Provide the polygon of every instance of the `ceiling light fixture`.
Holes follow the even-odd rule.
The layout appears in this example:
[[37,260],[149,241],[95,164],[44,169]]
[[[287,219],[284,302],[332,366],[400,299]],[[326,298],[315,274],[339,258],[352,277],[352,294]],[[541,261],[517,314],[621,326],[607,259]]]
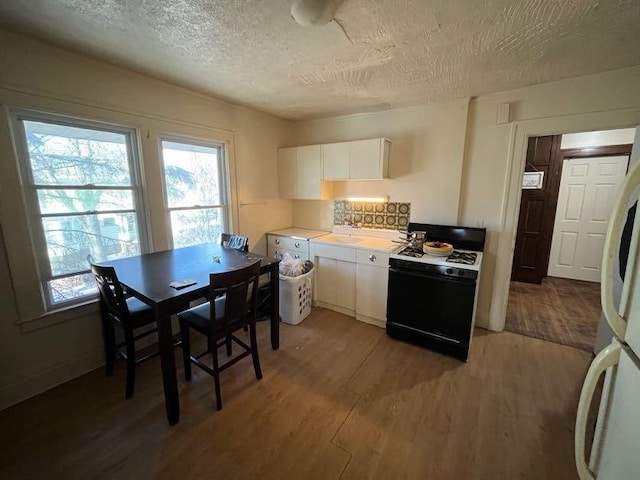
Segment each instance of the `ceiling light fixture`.
[[296,0],[291,6],[291,15],[296,22],[303,26],[320,26],[325,25],[333,20],[336,12],[344,0]]
[[388,203],[388,196],[373,197],[363,196],[346,196],[346,200],[350,202],[371,203]]

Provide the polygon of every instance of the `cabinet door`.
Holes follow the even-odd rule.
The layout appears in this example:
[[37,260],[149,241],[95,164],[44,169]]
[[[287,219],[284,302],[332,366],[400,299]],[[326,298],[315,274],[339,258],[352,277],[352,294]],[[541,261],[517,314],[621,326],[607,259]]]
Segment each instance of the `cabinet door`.
[[321,184],[322,178],[322,145],[312,145],[310,146],[297,147],[297,185],[298,189],[296,198],[303,199],[320,199],[322,196]]
[[297,198],[298,191],[297,186],[297,148],[284,148],[278,150],[278,166],[279,188],[279,193],[281,198],[289,198],[287,199]]
[[365,316],[384,321],[386,320],[387,289],[388,283],[388,269],[384,267],[362,264],[357,264],[357,271],[356,312]]
[[349,180],[349,142],[338,143],[326,144],[322,145],[323,173],[323,180]]
[[350,149],[349,152],[349,178],[354,180],[365,179],[378,179],[382,178],[382,140],[378,138],[376,139],[362,140],[349,142]]
[[334,279],[335,283],[335,288],[336,294],[334,304],[350,310],[355,310],[356,306],[356,264],[353,263],[336,260],[335,275]]
[[315,297],[319,301],[330,304],[335,304],[336,292],[336,284],[335,280],[336,268],[336,260],[323,257],[316,257],[316,286],[315,284],[316,293]]

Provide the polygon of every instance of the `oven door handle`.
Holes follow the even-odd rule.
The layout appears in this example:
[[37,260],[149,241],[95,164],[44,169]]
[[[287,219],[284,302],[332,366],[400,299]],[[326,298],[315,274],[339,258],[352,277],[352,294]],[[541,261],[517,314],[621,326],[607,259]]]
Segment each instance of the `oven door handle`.
[[452,277],[425,272],[419,273],[407,270],[390,267],[388,271],[401,275],[405,275],[421,279],[431,279],[441,281],[446,281],[452,283],[475,283],[476,279],[473,279],[461,277]]

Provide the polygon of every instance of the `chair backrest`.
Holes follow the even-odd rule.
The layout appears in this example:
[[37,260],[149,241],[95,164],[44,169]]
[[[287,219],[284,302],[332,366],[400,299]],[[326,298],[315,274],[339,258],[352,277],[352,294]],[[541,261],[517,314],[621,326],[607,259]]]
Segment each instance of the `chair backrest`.
[[215,302],[211,301],[211,309],[210,313],[211,323],[214,332],[226,328],[232,324],[246,325],[256,313],[257,301],[258,283],[260,272],[260,260],[257,261],[243,268],[220,274],[210,274],[210,298],[214,299],[224,295],[224,312],[222,316],[216,317]]
[[87,260],[89,263],[91,271],[95,278],[104,306],[109,314],[110,314],[120,321],[126,321],[129,316],[129,312],[124,293],[115,271],[114,267],[95,265],[92,255],[88,255]]
[[220,240],[221,246],[238,250],[245,252],[248,252],[248,238],[243,236],[232,234],[225,233],[221,233],[221,238]]

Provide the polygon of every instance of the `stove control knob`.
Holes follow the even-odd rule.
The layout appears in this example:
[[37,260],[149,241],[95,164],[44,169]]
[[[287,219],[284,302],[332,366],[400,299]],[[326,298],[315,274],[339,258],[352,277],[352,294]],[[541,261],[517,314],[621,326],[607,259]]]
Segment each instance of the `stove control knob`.
[[449,268],[447,269],[446,270],[446,274],[450,274],[449,275],[453,274],[453,269]]

